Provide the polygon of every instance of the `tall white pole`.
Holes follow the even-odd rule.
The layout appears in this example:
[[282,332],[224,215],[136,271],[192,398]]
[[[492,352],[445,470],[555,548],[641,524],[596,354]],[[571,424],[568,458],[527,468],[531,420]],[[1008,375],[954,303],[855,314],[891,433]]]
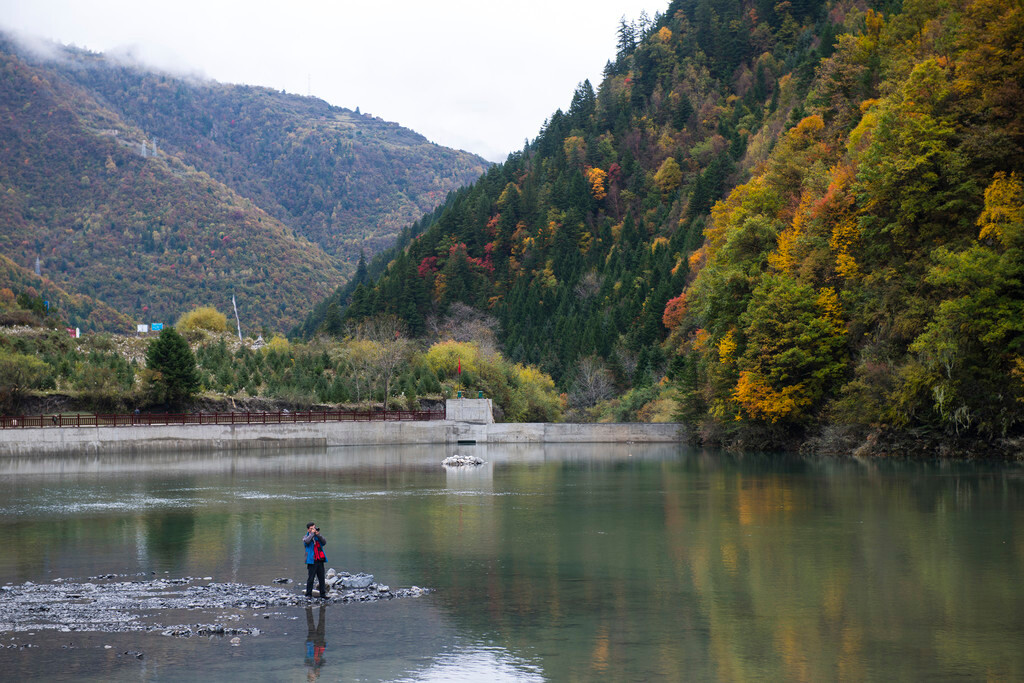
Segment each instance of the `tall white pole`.
[[238,330],[238,336],[240,341],[242,341],[242,335],[238,313],[234,293],[232,296],[232,300],[234,311],[236,318],[236,322]]

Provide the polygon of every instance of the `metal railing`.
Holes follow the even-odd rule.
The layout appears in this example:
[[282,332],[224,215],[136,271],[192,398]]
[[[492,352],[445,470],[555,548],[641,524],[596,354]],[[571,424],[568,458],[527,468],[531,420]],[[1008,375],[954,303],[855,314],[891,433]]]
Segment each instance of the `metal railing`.
[[111,414],[94,414],[10,416],[0,416],[0,429],[133,426],[280,424],[361,421],[417,421],[442,420],[446,418],[445,411],[378,410],[374,411],[309,411],[252,412],[211,413]]

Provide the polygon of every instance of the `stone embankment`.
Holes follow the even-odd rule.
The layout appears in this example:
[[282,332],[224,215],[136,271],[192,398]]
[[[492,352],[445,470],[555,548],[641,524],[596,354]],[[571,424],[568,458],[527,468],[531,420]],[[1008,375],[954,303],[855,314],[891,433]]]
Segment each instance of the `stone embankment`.
[[490,399],[454,399],[447,402],[447,420],[406,422],[353,422],[250,425],[129,426],[0,430],[0,456],[130,454],[173,451],[186,452],[208,452],[222,450],[236,450],[413,444],[590,443],[677,442],[682,439],[680,426],[676,424],[635,424],[493,423]]

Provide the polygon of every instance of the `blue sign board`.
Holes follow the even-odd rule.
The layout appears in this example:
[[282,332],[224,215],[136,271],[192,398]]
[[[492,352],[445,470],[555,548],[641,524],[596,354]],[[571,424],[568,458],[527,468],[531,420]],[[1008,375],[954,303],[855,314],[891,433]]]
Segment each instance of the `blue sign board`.
[[154,331],[160,331],[164,328],[162,323],[153,323],[151,326],[151,330]]

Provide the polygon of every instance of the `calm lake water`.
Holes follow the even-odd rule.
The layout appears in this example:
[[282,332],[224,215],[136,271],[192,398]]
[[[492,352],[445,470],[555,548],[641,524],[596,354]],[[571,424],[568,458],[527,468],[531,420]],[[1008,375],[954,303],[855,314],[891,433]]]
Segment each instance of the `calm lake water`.
[[[327,539],[328,566],[352,572],[365,571],[393,587],[426,586],[436,591],[423,598],[320,608],[271,608],[268,615],[245,613],[240,623],[257,625],[264,631],[234,647],[223,637],[181,639],[155,634],[0,633],[0,678],[127,680],[358,680],[437,681],[738,680],[1024,680],[1024,468],[1012,465],[865,461],[713,452],[672,445],[548,447],[465,447],[488,462],[478,469],[445,471],[438,463],[453,450],[442,447],[341,448],[307,451],[0,461],[0,584],[143,572],[268,585],[277,577],[306,578],[301,540],[306,522],[316,519]],[[319,663],[307,659],[306,638],[321,618],[326,649]],[[140,650],[142,660],[120,654]]]

